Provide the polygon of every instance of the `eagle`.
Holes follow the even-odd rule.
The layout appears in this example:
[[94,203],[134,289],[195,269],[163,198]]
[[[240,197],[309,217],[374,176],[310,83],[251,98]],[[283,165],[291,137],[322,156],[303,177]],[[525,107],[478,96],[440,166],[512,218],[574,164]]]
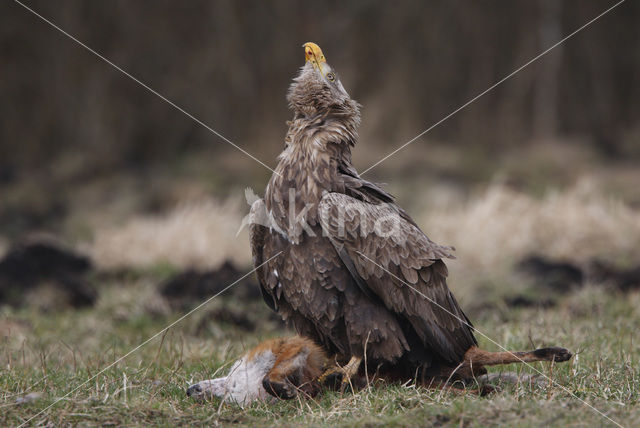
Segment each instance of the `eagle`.
[[443,260],[452,257],[453,247],[440,245],[430,240],[414,221],[381,186],[361,177],[353,166],[351,151],[358,139],[357,131],[360,121],[360,105],[350,97],[317,44],[307,42],[304,46],[306,62],[289,88],[287,99],[294,118],[289,122],[283,150],[263,196],[252,204],[250,214],[250,241],[254,264],[264,300],[302,335],[310,338],[346,362],[348,376],[355,374],[364,358],[368,365],[377,369],[392,368],[404,378],[413,379],[417,370],[433,374],[445,367],[456,367],[464,358],[466,352],[477,345],[472,325],[447,285],[447,268]]

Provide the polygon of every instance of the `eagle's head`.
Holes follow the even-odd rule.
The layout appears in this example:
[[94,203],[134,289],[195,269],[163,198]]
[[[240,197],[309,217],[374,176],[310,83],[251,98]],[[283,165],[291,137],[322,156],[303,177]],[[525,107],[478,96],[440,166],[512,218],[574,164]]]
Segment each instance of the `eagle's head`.
[[303,45],[306,63],[302,68],[290,87],[287,98],[290,106],[297,115],[310,117],[331,112],[343,115],[352,115],[358,122],[359,116],[359,106],[347,93],[334,70],[326,61],[324,54],[317,44],[309,42]]

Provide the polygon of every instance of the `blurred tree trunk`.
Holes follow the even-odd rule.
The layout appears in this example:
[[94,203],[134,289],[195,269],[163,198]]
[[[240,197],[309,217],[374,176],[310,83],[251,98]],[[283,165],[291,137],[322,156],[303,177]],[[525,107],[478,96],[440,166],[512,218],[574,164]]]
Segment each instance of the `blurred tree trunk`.
[[[538,76],[535,83],[533,106],[533,136],[539,138],[552,137],[556,135],[558,130],[557,112],[558,102],[558,85],[559,73],[562,57],[562,47],[558,46],[540,61]],[[562,36],[561,31],[561,24],[562,2],[555,0],[539,0],[540,19],[538,37],[541,51],[547,49],[559,41]]]

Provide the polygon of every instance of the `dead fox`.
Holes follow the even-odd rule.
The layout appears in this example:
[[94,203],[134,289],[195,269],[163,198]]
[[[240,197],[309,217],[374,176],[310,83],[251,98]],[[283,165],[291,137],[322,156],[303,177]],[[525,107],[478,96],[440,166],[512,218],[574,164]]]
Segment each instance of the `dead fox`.
[[[323,386],[328,387],[335,385],[336,380],[358,386],[364,385],[364,377],[343,376],[348,365],[344,367],[337,366],[317,344],[301,335],[264,341],[243,356],[233,364],[227,376],[202,381],[192,385],[187,389],[187,395],[197,400],[203,400],[218,397],[227,402],[233,402],[244,405],[259,399],[264,400],[273,398],[290,399],[300,394],[310,397],[316,396]],[[465,380],[477,380],[477,376],[486,374],[485,366],[538,361],[549,361],[560,362],[569,360],[573,354],[563,348],[553,347],[524,352],[517,351],[491,352],[472,347],[468,350],[459,366],[416,379],[422,386],[443,387],[450,379]],[[392,370],[385,373],[377,373],[372,377],[391,381],[402,380]],[[505,372],[499,378],[508,381],[521,381],[524,379]],[[484,387],[472,392],[483,394],[494,389]],[[495,379],[494,375],[485,379]]]
[[251,350],[234,363],[227,376],[209,380],[202,381],[190,386],[187,390],[187,395],[196,399],[205,399],[215,397],[219,397],[228,402],[235,402],[239,404],[247,404],[257,399],[266,399],[272,396],[284,399],[289,399],[294,397],[300,392],[313,397],[321,390],[318,380],[327,367],[328,359],[323,350],[309,339],[299,336],[284,338],[272,339],[263,342]]

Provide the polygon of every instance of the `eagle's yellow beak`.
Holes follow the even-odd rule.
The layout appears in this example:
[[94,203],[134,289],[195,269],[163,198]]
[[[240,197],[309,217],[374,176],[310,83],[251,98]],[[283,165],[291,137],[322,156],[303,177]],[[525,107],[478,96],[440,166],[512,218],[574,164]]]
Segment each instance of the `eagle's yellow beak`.
[[312,42],[308,42],[303,45],[305,52],[305,58],[306,62],[311,62],[314,67],[318,69],[322,72],[321,64],[326,62],[324,55],[320,47],[316,44]]

